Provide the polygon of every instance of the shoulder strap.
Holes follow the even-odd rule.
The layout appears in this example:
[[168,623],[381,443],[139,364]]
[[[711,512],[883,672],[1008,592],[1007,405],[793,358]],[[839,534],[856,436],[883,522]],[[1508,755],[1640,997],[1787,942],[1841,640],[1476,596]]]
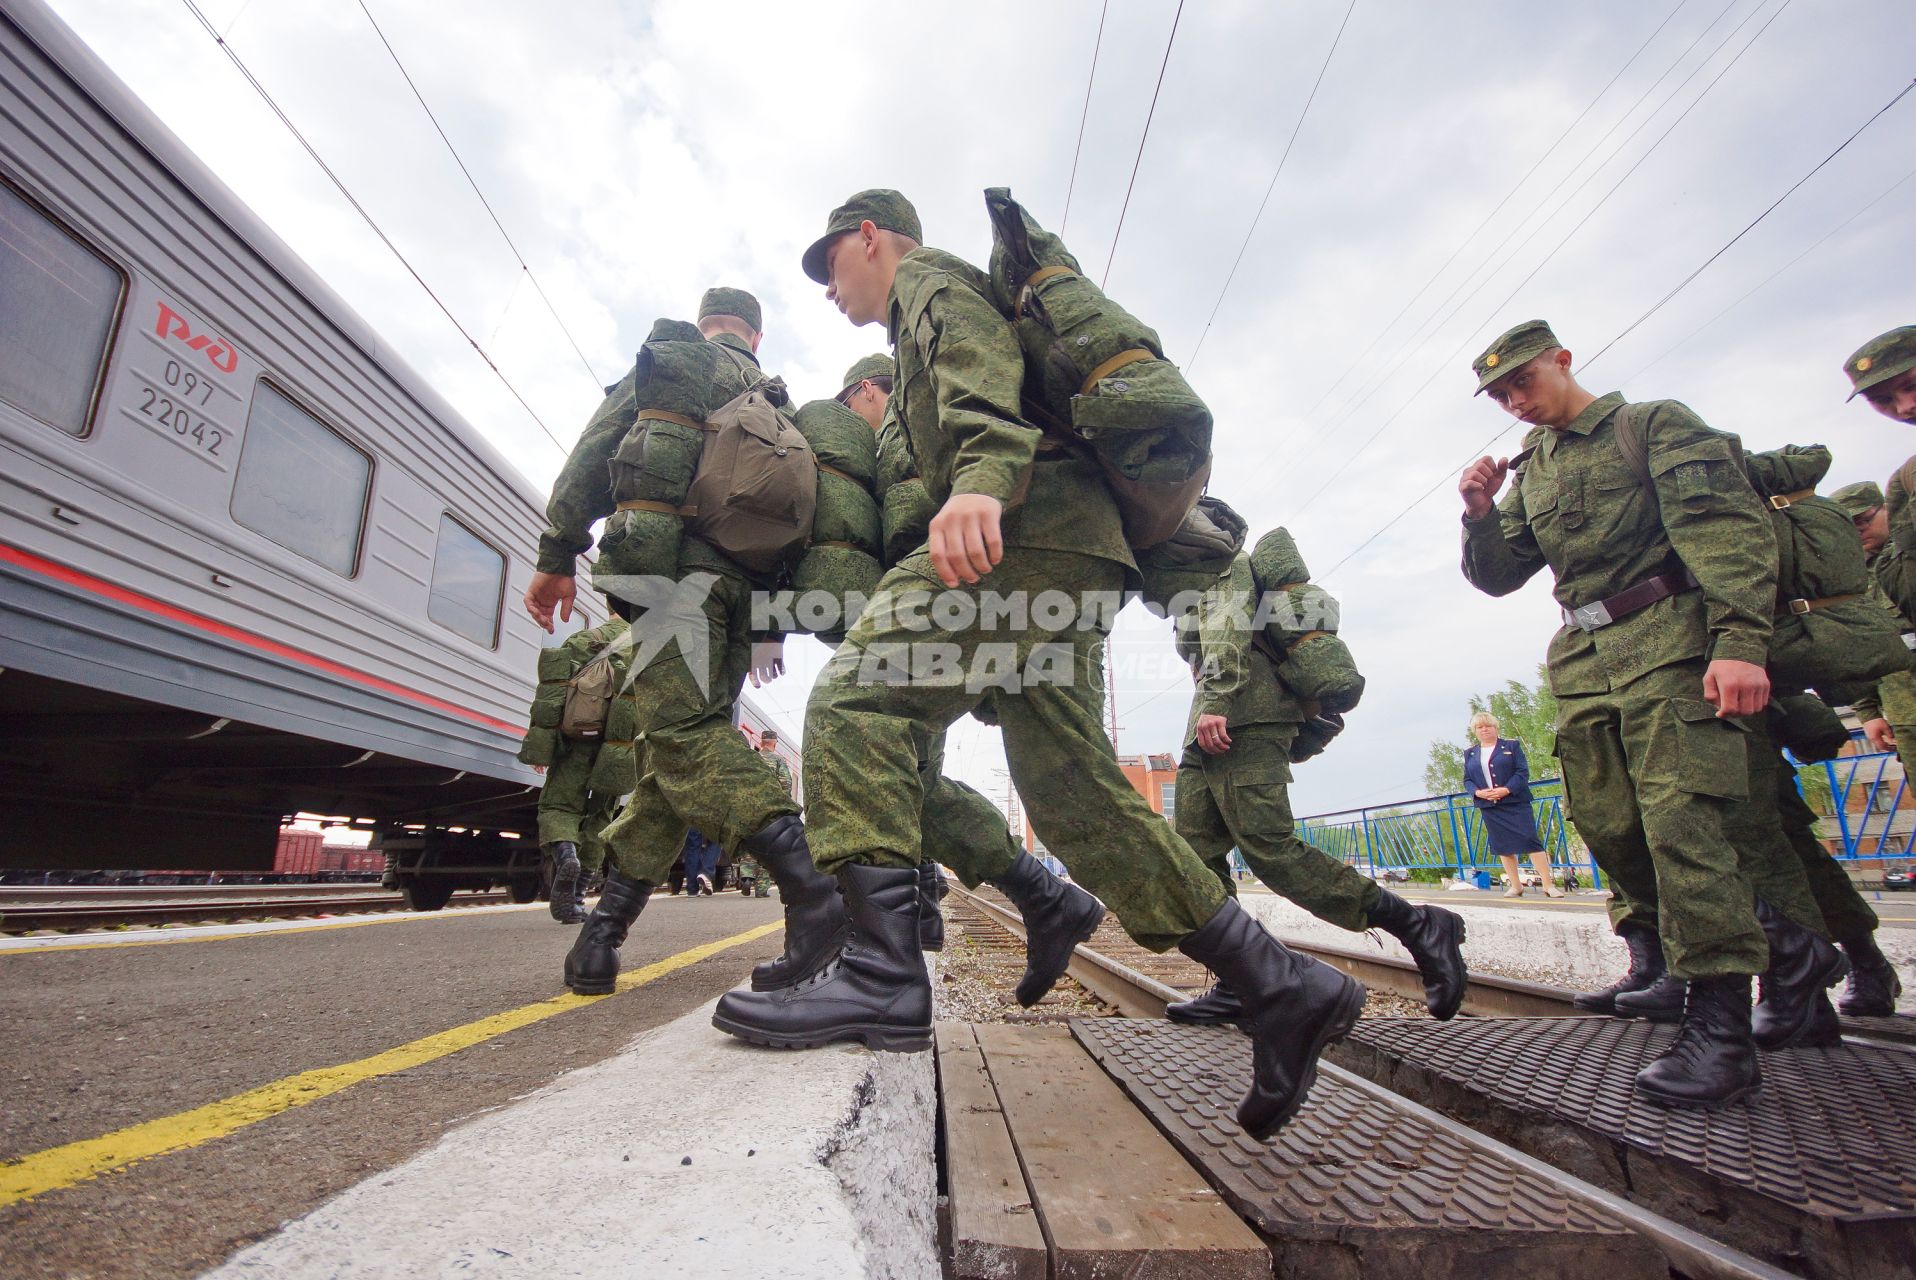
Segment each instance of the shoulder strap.
[[1912,456],[1901,465],[1895,474],[1895,478],[1900,482],[1905,498],[1916,495],[1916,456]]
[[1613,433],[1620,452],[1648,489],[1654,493],[1654,486],[1649,467],[1645,445],[1635,426],[1634,404],[1626,403],[1619,408],[1613,420]]

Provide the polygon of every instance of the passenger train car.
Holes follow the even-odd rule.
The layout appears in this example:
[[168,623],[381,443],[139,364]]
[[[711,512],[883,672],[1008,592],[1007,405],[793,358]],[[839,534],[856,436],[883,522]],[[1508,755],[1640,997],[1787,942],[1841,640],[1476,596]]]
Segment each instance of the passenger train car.
[[[543,634],[517,605],[530,576],[544,499],[165,128],[40,0],[7,0],[0,14],[0,669],[0,867],[271,868],[281,818],[300,810],[375,825],[417,906],[441,906],[454,887],[506,882],[522,900],[537,892],[536,773],[515,761]],[[585,608],[584,626],[605,616],[596,599]],[[748,736],[763,719],[745,707]]]

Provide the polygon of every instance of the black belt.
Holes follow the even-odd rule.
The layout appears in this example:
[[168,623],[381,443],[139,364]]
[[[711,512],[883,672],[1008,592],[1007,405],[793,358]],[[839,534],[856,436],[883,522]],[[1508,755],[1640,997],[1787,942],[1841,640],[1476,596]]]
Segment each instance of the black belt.
[[1686,570],[1654,575],[1610,597],[1571,609],[1562,609],[1563,623],[1588,632],[1595,631],[1659,601],[1698,587],[1699,583],[1692,573]]

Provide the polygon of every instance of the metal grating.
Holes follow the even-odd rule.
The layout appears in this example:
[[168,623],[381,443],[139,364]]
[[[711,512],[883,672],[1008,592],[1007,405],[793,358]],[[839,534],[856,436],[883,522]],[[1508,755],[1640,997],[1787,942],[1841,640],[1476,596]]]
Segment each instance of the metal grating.
[[1845,1218],[1916,1213],[1916,1118],[1906,1104],[1916,1093],[1916,1055],[1905,1050],[1845,1044],[1825,1049],[1802,1049],[1762,1054],[1763,1088],[1752,1102],[1713,1112],[1663,1109],[1635,1096],[1634,1074],[1668,1046],[1675,1029],[1613,1018],[1507,1018],[1437,1023],[1420,1019],[1378,1019],[1361,1021],[1350,1040],[1464,1086],[1506,1107],[1574,1125],[1820,1217]]
[[1267,1145],[1250,1139],[1231,1118],[1237,1101],[1249,1083],[1251,1042],[1232,1028],[1180,1026],[1159,1020],[1074,1020],[1072,1031],[1106,1070],[1242,1215],[1271,1237],[1352,1241],[1354,1233],[1461,1233],[1502,1251],[1525,1242],[1561,1244],[1570,1236],[1614,1261],[1619,1252],[1635,1258],[1644,1246],[1617,1221],[1406,1113],[1383,1106],[1370,1094],[1320,1075],[1302,1112]]

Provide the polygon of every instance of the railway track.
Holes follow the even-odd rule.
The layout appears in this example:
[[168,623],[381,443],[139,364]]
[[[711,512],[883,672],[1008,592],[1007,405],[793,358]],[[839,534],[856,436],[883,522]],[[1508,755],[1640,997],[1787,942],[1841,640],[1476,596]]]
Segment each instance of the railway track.
[[[1697,1280],[1780,1280],[1794,1274],[1582,1178],[1325,1059],[1319,1066],[1321,1080],[1358,1091],[1397,1113],[1547,1185],[1565,1198],[1620,1221],[1663,1253],[1674,1274]],[[1121,1018],[1161,1018],[1166,1004],[1189,998],[1208,982],[1202,968],[1174,953],[1172,960],[1152,954],[1106,925],[1089,945],[1079,946],[1067,976]],[[1473,975],[1465,1014],[1526,1018],[1576,1016],[1567,989],[1489,975]],[[1422,1000],[1422,990],[1413,966],[1393,958],[1334,948],[1289,944],[1351,974],[1374,990]],[[974,936],[982,924],[1021,942],[1025,933],[1016,911],[989,896],[969,892],[954,884],[946,914]],[[1845,1020],[1846,1037],[1903,1048],[1910,1040],[1907,1028],[1862,1027],[1857,1024],[1912,1020]],[[1145,968],[1172,969],[1156,977]]]
[[[289,886],[305,892],[272,894],[249,893],[235,894],[234,890],[261,890],[269,886],[205,886],[197,893],[190,887],[139,890],[103,889],[92,895],[88,890],[67,888],[53,890],[61,900],[46,901],[40,889],[12,889],[0,892],[0,933],[13,934],[42,930],[81,930],[292,918],[317,915],[409,911],[405,895],[362,885],[345,886]],[[509,900],[504,890],[456,894],[448,908],[497,903]]]

